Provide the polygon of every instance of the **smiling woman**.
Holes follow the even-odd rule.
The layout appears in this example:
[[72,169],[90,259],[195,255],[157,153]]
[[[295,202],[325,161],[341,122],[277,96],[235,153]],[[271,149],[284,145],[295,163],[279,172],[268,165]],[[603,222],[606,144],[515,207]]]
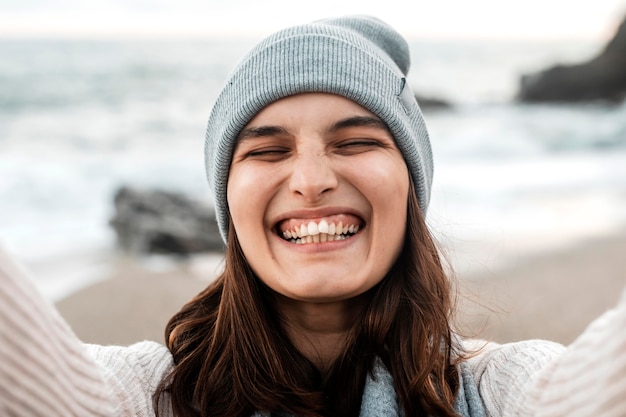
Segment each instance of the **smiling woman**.
[[353,16],[288,28],[273,35],[256,46],[232,73],[213,109],[207,127],[205,159],[220,231],[227,248],[224,273],[173,316],[165,331],[166,346],[148,341],[125,347],[83,345],[8,257],[0,254],[0,411],[11,416],[130,416],[191,417],[349,416],[386,417],[415,416],[622,416],[626,414],[626,299],[591,326],[570,348],[539,340],[506,345],[461,339],[452,326],[452,287],[425,221],[433,172],[430,143],[420,108],[406,83],[410,62],[407,43],[396,31],[376,18]]

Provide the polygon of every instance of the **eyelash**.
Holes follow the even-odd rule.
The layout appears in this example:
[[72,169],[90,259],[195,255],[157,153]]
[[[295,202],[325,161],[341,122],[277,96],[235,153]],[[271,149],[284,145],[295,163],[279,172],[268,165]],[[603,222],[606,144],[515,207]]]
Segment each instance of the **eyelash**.
[[289,152],[289,150],[285,148],[260,148],[262,149],[257,149],[246,152],[243,157],[244,159],[249,158],[261,157],[266,156],[273,156],[278,157],[285,154]]
[[381,146],[381,143],[375,140],[363,139],[359,139],[357,140],[350,140],[339,144],[338,147],[362,146]]
[[370,139],[356,139],[354,140],[348,140],[344,142],[341,142],[336,145],[336,148],[340,150],[344,150],[348,151],[352,148],[357,149],[363,148],[380,147],[385,147],[385,145],[378,140]]

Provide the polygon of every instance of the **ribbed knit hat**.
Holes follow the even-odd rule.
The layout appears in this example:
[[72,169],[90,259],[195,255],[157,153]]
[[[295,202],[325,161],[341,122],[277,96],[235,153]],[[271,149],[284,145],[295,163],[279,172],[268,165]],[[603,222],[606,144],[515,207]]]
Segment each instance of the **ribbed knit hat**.
[[229,211],[227,201],[227,183],[232,156],[237,137],[246,124],[264,107],[281,98],[305,92],[324,92],[344,96],[372,112],[386,123],[404,157],[416,189],[421,209],[425,215],[429,202],[433,168],[431,146],[422,114],[406,79],[410,64],[409,48],[404,38],[386,23],[370,16],[350,16],[340,18],[321,20],[308,24],[287,28],[268,37],[252,49],[235,68],[214,105],[208,123],[205,145],[205,161],[208,180],[213,193],[217,220],[222,238],[226,242],[229,220]]

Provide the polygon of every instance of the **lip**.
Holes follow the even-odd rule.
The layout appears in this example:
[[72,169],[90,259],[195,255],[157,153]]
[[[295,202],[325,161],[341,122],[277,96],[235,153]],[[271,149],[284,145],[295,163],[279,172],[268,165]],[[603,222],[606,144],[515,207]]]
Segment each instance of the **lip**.
[[334,215],[347,214],[353,215],[359,217],[365,223],[365,218],[363,214],[353,208],[341,207],[328,207],[312,210],[305,209],[303,210],[295,210],[283,213],[272,219],[270,223],[271,230],[275,230],[277,225],[281,222],[288,219],[316,219],[325,217],[329,217]]

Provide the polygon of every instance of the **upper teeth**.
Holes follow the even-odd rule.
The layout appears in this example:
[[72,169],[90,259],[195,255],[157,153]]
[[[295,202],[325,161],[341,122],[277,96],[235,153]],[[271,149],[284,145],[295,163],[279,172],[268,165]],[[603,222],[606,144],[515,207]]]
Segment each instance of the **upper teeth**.
[[283,232],[283,237],[286,239],[295,239],[296,241],[307,237],[311,239],[305,239],[303,243],[308,243],[312,242],[336,240],[336,238],[330,238],[330,236],[338,236],[350,233],[356,233],[359,229],[359,225],[349,224],[343,225],[343,222],[329,224],[326,220],[322,220],[317,223],[312,221],[307,224],[303,223],[300,227],[296,227],[291,230],[287,230]]

